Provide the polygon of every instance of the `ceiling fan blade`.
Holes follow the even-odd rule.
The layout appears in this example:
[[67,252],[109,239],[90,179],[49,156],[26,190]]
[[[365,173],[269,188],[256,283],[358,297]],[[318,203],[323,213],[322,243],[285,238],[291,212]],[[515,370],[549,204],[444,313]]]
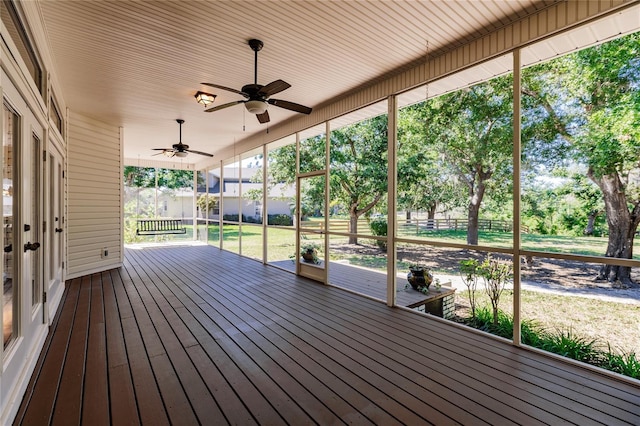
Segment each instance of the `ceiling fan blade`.
[[242,103],[246,102],[242,100],[237,100],[239,101],[235,101],[220,105],[204,110],[206,112],[212,112],[223,109]]
[[170,150],[172,149],[162,148],[153,148],[152,150],[165,151]]
[[163,155],[165,152],[160,152],[158,153],[152,154],[151,156]]
[[301,113],[306,114],[310,114],[313,108],[308,107],[295,103],[283,100],[275,99],[268,99],[267,102],[272,105],[282,108]]
[[263,112],[265,113],[260,114],[256,114],[256,116],[259,122],[262,124],[266,123],[270,121],[270,117],[269,116],[268,111]]
[[263,87],[259,90],[258,95],[268,97],[285,90],[291,87],[291,85],[280,79],[272,82]]
[[210,83],[201,83],[201,84],[216,88],[227,91],[239,94],[247,98],[250,96],[247,93],[234,89],[219,85]]
[[199,151],[189,149],[185,149],[186,152],[191,153],[192,153],[200,155],[209,157],[213,157],[213,154],[211,154]]

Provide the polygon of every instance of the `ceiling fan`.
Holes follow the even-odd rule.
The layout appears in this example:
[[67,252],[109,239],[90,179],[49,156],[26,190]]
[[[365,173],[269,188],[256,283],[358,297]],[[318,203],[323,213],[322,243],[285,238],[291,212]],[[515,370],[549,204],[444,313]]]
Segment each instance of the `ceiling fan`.
[[175,120],[179,123],[180,128],[179,139],[179,143],[175,144],[170,148],[155,148],[152,150],[163,151],[153,155],[158,155],[163,154],[169,157],[186,157],[188,153],[192,153],[209,157],[213,157],[213,155],[208,153],[203,152],[189,149],[189,145],[183,144],[181,138],[182,140],[182,125],[186,120],[180,119]]
[[210,83],[200,83],[216,88],[239,94],[245,97],[246,99],[231,102],[213,107],[205,110],[205,112],[213,112],[239,104],[244,103],[247,111],[255,115],[260,123],[266,123],[270,121],[269,115],[267,110],[268,105],[272,105],[293,111],[305,114],[311,114],[312,108],[288,101],[277,99],[270,99],[271,96],[289,88],[291,85],[280,79],[273,81],[265,86],[257,84],[257,67],[258,53],[264,45],[262,41],[256,39],[252,39],[247,42],[251,48],[255,53],[254,76],[254,83],[245,85],[239,90],[234,89]]

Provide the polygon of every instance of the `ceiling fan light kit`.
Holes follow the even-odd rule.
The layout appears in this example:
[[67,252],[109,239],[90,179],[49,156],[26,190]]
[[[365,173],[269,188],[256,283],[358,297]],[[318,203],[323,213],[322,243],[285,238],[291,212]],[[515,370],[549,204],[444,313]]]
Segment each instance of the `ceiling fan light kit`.
[[214,102],[217,95],[201,91],[198,91],[195,95],[197,102],[201,104],[205,107]]
[[245,107],[248,112],[254,114],[262,114],[267,110],[268,104],[265,102],[257,100],[249,100],[245,102]]
[[273,95],[288,89],[291,85],[280,79],[273,81],[265,86],[261,85],[257,83],[257,68],[258,52],[262,49],[264,45],[262,41],[256,39],[252,39],[247,42],[254,52],[254,83],[245,85],[239,90],[211,83],[200,83],[208,86],[238,94],[247,99],[243,100],[234,101],[206,109],[205,112],[212,112],[227,108],[244,102],[247,111],[255,115],[260,123],[268,123],[270,119],[267,109],[269,104],[277,107],[304,114],[311,114],[312,108],[288,101],[269,98]]

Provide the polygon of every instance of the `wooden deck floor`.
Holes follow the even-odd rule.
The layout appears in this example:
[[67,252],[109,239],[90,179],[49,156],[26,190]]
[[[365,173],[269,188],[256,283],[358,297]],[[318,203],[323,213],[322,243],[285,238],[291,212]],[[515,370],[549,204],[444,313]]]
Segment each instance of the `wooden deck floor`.
[[[387,300],[387,277],[386,273],[370,269],[337,262],[331,262],[329,270],[329,284],[339,287],[383,301]],[[398,279],[398,287],[396,291],[396,305],[405,307],[417,305],[429,298],[434,298],[437,292],[431,288],[429,295],[426,295],[410,287],[406,287],[407,281],[404,277]],[[289,260],[271,262],[271,264],[285,270],[295,273],[295,263]]]
[[310,282],[278,269],[207,246],[127,249],[125,267],[69,281],[63,302],[15,420],[15,424],[116,424],[185,424],[296,424],[410,424],[525,425],[548,424],[640,424],[640,387],[632,385],[527,351],[428,317],[399,309],[332,287]]

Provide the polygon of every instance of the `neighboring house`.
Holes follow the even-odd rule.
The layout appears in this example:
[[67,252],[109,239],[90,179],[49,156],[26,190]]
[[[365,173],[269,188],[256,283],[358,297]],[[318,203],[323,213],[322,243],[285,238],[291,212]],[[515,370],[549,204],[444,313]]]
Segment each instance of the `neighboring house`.
[[[208,193],[218,202],[217,206],[210,210],[208,218],[216,220],[220,219],[219,200],[223,196],[223,210],[222,215],[236,215],[240,213],[247,218],[259,219],[263,217],[265,207],[268,214],[273,215],[280,214],[292,216],[293,208],[295,204],[295,187],[282,184],[276,184],[270,189],[266,199],[256,200],[252,199],[251,194],[261,193],[264,185],[260,182],[255,182],[255,175],[262,172],[262,168],[242,168],[239,178],[237,169],[228,167],[224,171],[224,176],[221,180],[219,169],[208,171],[207,176],[207,187],[202,186],[198,188],[198,194]],[[202,212],[198,211],[198,218],[204,218]],[[262,203],[266,202],[266,206]]]

